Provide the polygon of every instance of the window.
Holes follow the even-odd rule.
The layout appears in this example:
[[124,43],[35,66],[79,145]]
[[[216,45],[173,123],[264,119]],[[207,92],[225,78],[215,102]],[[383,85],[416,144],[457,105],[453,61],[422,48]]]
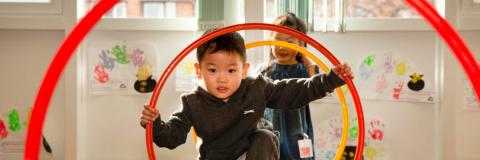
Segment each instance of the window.
[[[143,30],[141,31],[150,30],[175,30],[190,31],[198,29],[197,6],[197,0],[122,0],[103,16],[103,20],[94,28],[98,30]],[[81,0],[85,2],[83,6],[79,6],[79,12],[85,14],[94,7],[94,5],[100,0]]]
[[[314,14],[316,15],[314,19],[314,30],[320,30],[325,31],[329,30],[338,31],[353,31],[376,30],[420,30],[431,29],[428,26],[417,12],[403,0],[356,0],[342,1],[347,3],[342,5],[341,0],[314,0],[315,7],[314,8]],[[434,5],[435,0],[427,0]]]
[[127,13],[127,9],[126,2],[119,2],[108,12],[104,15],[104,18],[126,18],[127,16],[126,11]]
[[[403,18],[407,19],[412,18],[420,18],[417,12],[412,8],[403,0],[349,0],[346,5],[346,17],[355,18]],[[314,11],[315,17],[322,17],[326,12],[328,17],[333,17],[335,13],[335,0],[314,0]],[[434,4],[434,0],[427,0],[432,4]],[[324,8],[325,4],[327,7]]]
[[165,16],[165,3],[148,2],[144,2],[143,5],[143,16],[146,18],[164,18]]
[[[103,18],[127,18],[127,3],[125,0],[121,0],[121,1],[117,3],[114,7],[103,16]],[[88,0],[86,1],[87,11],[94,7],[98,1],[99,0]]]
[[143,2],[143,17],[146,18],[176,18],[176,3],[172,2]]
[[[196,0],[122,0],[110,11],[103,18],[145,18],[152,19],[150,18],[161,19],[189,18],[195,18],[196,4]],[[87,8],[85,9],[88,11],[95,5],[98,0],[85,0]]]
[[314,0],[313,6],[314,24],[314,30],[320,30],[327,31],[327,28],[332,28],[332,26],[335,14],[335,5],[333,5],[335,1],[336,0]]
[[[399,30],[430,30],[431,28],[415,10],[403,0],[313,0],[313,6],[308,8],[308,12],[313,15],[313,31],[376,31]],[[292,0],[265,0],[266,6],[277,6],[278,3],[287,3],[291,6],[297,6],[296,1]],[[277,16],[275,7],[265,7],[265,20],[267,22]],[[435,3],[442,3],[442,1],[437,0],[426,0],[436,7]]]
[[273,19],[275,19],[277,16],[276,9],[277,11],[276,6],[276,0],[266,0],[265,3],[264,7],[264,11],[265,19],[264,18],[265,23],[272,23]]
[[[416,11],[412,8],[403,0],[354,0],[348,2],[346,12],[346,17],[361,18],[402,18],[406,19],[413,18],[421,18]],[[432,5],[434,0],[428,0]]]

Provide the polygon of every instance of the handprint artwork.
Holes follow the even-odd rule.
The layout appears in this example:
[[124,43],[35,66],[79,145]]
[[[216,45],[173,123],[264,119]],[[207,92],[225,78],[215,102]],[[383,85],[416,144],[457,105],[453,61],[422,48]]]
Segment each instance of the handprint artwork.
[[155,55],[156,53],[153,45],[144,43],[130,43],[122,42],[125,44],[106,43],[100,42],[93,45],[90,49],[89,59],[90,77],[90,88],[92,93],[103,94],[109,94],[125,92],[126,93],[147,93],[152,92],[156,84],[153,73],[156,73],[156,60]]
[[371,129],[368,132],[372,139],[381,141],[382,139],[383,141],[384,131],[384,124],[380,122],[381,121],[375,119],[370,122]]
[[357,63],[359,63],[358,68],[354,69],[354,74],[359,76],[360,78],[354,80],[358,87],[359,94],[365,99],[398,101],[417,102],[426,102],[431,103],[435,97],[435,89],[427,84],[433,84],[431,76],[425,75],[426,71],[430,70],[430,65],[419,62],[421,63],[415,63],[419,59],[413,59],[417,57],[406,57],[405,54],[389,52],[380,54],[374,54],[370,53],[357,59]]
[[[342,119],[339,117],[332,117],[318,125],[315,126],[315,147],[316,159],[322,160],[326,159],[329,160],[333,160],[337,150],[342,132]],[[365,149],[363,153],[363,160],[375,160],[388,159],[388,154],[386,144],[386,127],[385,122],[378,118],[368,118],[366,127],[365,144]],[[343,157],[344,160],[353,159],[355,155],[355,150],[356,146],[354,145],[358,139],[358,126],[356,125],[358,120],[356,116],[350,119],[348,133],[349,133],[348,138],[347,145],[344,152]]]
[[96,66],[95,69],[95,78],[98,82],[103,83],[104,83],[108,82],[110,78],[109,77],[108,73],[105,71],[103,66]]

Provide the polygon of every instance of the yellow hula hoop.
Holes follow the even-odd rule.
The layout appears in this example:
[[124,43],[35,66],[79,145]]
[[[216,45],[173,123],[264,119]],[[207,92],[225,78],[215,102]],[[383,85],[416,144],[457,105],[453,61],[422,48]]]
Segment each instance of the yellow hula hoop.
[[[319,59],[314,55],[304,48],[297,46],[297,45],[282,41],[259,41],[255,42],[249,43],[245,45],[246,49],[254,47],[269,45],[272,45],[284,47],[295,50],[306,56],[312,60],[317,64],[319,65],[321,69],[325,72],[329,72],[329,68]],[[337,149],[337,153],[334,159],[336,160],[340,160],[343,154],[346,144],[347,137],[348,133],[348,112],[345,97],[343,92],[339,87],[335,90],[337,91],[342,108],[343,118],[343,126],[341,138],[339,148]],[[192,126],[192,130],[193,140],[196,145],[197,142],[197,136],[194,128]]]
[[[304,48],[297,46],[297,45],[282,41],[256,41],[258,42],[254,42],[246,44],[246,48],[250,48],[260,46],[268,45],[272,45],[284,47],[295,50],[313,60],[315,63],[319,65],[321,69],[325,72],[329,72],[329,69],[321,60]],[[346,144],[347,137],[348,133],[348,113],[347,106],[344,94],[340,88],[337,88],[336,90],[338,94],[340,102],[342,107],[343,117],[343,126],[340,144],[338,150],[337,148],[337,153],[334,159],[336,160],[340,160],[343,154]]]

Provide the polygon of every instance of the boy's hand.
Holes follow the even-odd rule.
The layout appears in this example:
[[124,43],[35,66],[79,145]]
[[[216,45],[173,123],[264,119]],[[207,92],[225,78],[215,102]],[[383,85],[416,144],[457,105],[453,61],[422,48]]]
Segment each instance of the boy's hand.
[[144,105],[144,109],[142,113],[141,121],[140,122],[141,126],[145,127],[147,123],[152,123],[159,117],[159,113],[158,109],[154,109],[150,107],[148,106],[150,105]]
[[350,67],[348,64],[344,63],[344,64],[337,65],[332,69],[334,73],[338,76],[343,80],[345,80],[344,77],[349,77],[347,78],[353,79],[353,77],[354,77]]

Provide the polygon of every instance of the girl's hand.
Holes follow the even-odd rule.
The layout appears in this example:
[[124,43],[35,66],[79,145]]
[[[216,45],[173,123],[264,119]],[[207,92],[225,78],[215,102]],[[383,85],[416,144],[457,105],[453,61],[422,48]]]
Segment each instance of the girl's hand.
[[140,122],[141,126],[145,127],[147,123],[153,123],[159,116],[160,115],[158,109],[154,109],[148,106],[149,105],[144,105],[144,109],[142,113],[141,121]]
[[334,69],[333,67],[332,71],[343,80],[346,80],[343,78],[347,77],[351,79],[355,78],[354,77],[350,67],[347,63],[345,63],[338,65],[334,66]]

